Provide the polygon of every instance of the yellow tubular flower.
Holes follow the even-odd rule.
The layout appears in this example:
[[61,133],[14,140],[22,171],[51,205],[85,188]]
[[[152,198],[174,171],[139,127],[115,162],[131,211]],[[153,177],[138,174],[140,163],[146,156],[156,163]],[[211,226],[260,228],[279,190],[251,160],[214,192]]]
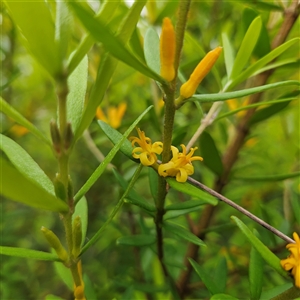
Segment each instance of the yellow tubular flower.
[[287,259],[284,259],[280,261],[282,267],[287,271],[291,271],[291,273],[293,277],[295,282],[295,286],[300,289],[300,239],[297,233],[295,232],[294,231],[293,236],[295,243],[286,244],[288,245],[286,247],[291,253]]
[[[145,133],[138,128],[137,130],[138,132],[139,138],[137,137],[130,137],[131,143],[134,148],[132,152],[132,156],[137,159],[139,159],[142,164],[146,166],[150,166],[157,162],[157,158],[156,154],[161,154],[161,153],[163,149],[163,143],[161,142],[156,142],[152,144],[152,142],[150,138],[145,136]],[[139,147],[135,147],[135,144],[139,144]]]
[[163,78],[168,81],[172,81],[174,79],[175,75],[174,63],[175,57],[175,33],[174,28],[169,18],[164,18],[163,22],[161,35],[160,40],[160,73]]
[[219,56],[222,50],[222,47],[218,47],[208,53],[207,54],[200,62],[194,70],[190,77],[188,81],[181,86],[180,91],[180,95],[185,99],[189,98],[193,96],[198,86],[203,79],[209,72],[215,63]]
[[159,175],[164,177],[168,176],[175,177],[178,182],[186,182],[188,175],[192,175],[194,172],[194,168],[192,164],[192,161],[197,160],[203,161],[203,157],[197,156],[192,157],[197,147],[193,148],[192,147],[190,151],[187,155],[186,153],[186,149],[185,145],[181,144],[183,151],[181,154],[179,151],[176,147],[172,146],[171,147],[172,154],[172,158],[168,163],[162,164],[159,166],[158,171]]

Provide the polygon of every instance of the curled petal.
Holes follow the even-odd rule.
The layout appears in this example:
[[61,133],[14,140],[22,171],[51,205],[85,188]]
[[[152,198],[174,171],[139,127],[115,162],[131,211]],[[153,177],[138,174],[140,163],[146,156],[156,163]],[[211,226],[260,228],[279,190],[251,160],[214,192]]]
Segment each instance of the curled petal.
[[146,166],[150,166],[156,162],[156,155],[152,153],[153,154],[151,154],[144,152],[142,153],[141,153],[139,158],[140,158],[141,163]]
[[152,146],[152,151],[158,154],[161,154],[163,150],[163,143],[161,142],[155,142]]

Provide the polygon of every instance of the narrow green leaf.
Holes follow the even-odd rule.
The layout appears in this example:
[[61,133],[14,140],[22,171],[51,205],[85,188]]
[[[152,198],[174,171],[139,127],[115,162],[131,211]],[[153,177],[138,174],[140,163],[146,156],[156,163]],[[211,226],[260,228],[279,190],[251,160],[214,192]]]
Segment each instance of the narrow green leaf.
[[294,38],[290,40],[279,46],[257,61],[249,67],[244,71],[237,75],[232,81],[227,84],[227,90],[230,89],[250,77],[258,73],[258,70],[262,69],[265,66],[287,50],[289,48],[297,43],[299,43],[300,38]]
[[211,94],[207,94],[195,95],[187,101],[213,102],[222,101],[237,98],[239,98],[253,94],[265,91],[271,89],[280,87],[296,85],[296,86],[300,86],[300,85],[299,81],[291,80],[290,81],[286,81],[269,84],[253,88],[246,89],[238,91],[221,93]]
[[46,252],[21,248],[2,246],[0,246],[0,254],[3,255],[18,257],[25,258],[35,259],[39,260],[54,261],[60,261],[60,260],[56,254],[54,254]]
[[178,225],[174,223],[168,222],[164,222],[163,224],[163,228],[168,231],[177,236],[194,244],[200,246],[206,246],[204,242],[195,235],[183,227]]
[[[118,60],[106,53],[100,63],[97,76],[96,81],[91,92],[89,100],[87,104],[78,129],[74,133],[74,142],[81,136],[85,129],[89,126],[95,115],[97,107],[101,102],[104,96],[113,74],[117,66]],[[128,12],[122,20],[122,24],[119,29],[117,35],[125,46],[126,42],[127,43],[140,17],[141,10],[143,9],[145,2],[144,1],[136,1],[131,7]]]
[[67,268],[64,264],[55,262],[54,265],[55,271],[56,273],[61,279],[69,289],[71,291],[73,291],[74,287],[74,283],[73,280],[72,275],[69,268]]
[[141,36],[140,36],[138,28],[136,27],[132,34],[131,39],[130,37],[129,43],[130,47],[135,54],[141,61],[145,63],[146,62],[144,54],[144,50],[143,46],[141,42]]
[[300,193],[296,191],[296,188],[291,188],[290,191],[291,197],[290,201],[291,203],[292,209],[295,219],[298,225],[299,223],[300,225],[300,214],[298,213],[300,210],[300,200],[299,202],[300,197]]
[[[118,143],[117,142],[111,151],[110,151],[104,160],[94,172],[87,181],[77,193],[74,197],[75,203],[79,201],[83,195],[85,195],[88,190],[89,190],[102,174],[106,167],[111,161],[114,157],[131,132],[139,122],[147,113],[153,106],[150,106],[138,117],[126,131],[121,138]],[[101,122],[102,121],[97,122],[100,124]]]
[[176,218],[183,215],[199,210],[202,207],[198,206],[193,206],[195,207],[189,208],[178,210],[171,210],[167,211],[163,218],[164,221]]
[[82,230],[82,239],[81,246],[83,245],[86,237],[87,228],[88,224],[88,207],[86,198],[83,196],[77,203],[75,209],[75,211],[72,217],[73,221],[76,216],[79,216],[81,220]]
[[159,42],[159,38],[157,33],[153,27],[149,27],[147,31],[146,32],[144,40],[144,53],[146,61],[148,66],[158,74],[160,73],[160,53]]
[[0,96],[0,111],[2,112],[15,121],[26,128],[37,137],[50,146],[51,146],[51,141],[46,137],[44,133],[40,132],[37,128],[22,115],[11,106]]
[[260,299],[263,300],[273,300],[275,299],[273,298],[294,286],[293,285],[292,283],[285,283],[285,284],[278,286],[277,286],[273,288],[263,292]]
[[289,278],[288,273],[281,267],[280,263],[280,259],[270,250],[259,240],[243,222],[233,215],[231,218],[236,224],[240,229],[242,232],[253,246],[259,253],[266,263],[279,273],[281,275],[286,278]]
[[299,177],[300,175],[300,171],[296,172],[295,172],[287,174],[269,175],[265,175],[261,176],[262,175],[256,176],[242,176],[234,177],[235,180],[252,181],[278,181],[285,180],[291,178]]
[[66,3],[62,1],[56,1],[56,14],[55,35],[55,40],[57,44],[58,48],[58,54],[60,58],[61,61],[65,60],[67,55],[68,48],[69,42],[70,44],[71,31],[73,24],[73,20],[72,16],[69,11]]
[[228,271],[226,258],[223,256],[222,256],[218,259],[215,269],[214,267],[214,271],[213,282],[216,282],[218,285],[219,289],[221,292],[225,292],[227,279]]
[[51,181],[45,173],[24,149],[11,139],[1,134],[0,133],[0,138],[1,142],[0,145],[0,149],[6,154],[8,158],[18,171],[25,177],[34,182],[42,188],[47,192],[53,195],[55,195],[53,183]]
[[231,74],[230,79],[235,79],[241,72],[245,66],[249,59],[252,53],[257,42],[258,38],[260,34],[262,24],[261,17],[256,17],[253,21],[249,27],[244,37],[240,47],[233,65]]
[[212,295],[217,294],[221,292],[219,287],[210,277],[204,270],[197,262],[190,258],[188,258],[189,261],[196,272],[211,294]]
[[[90,49],[94,43],[95,41],[91,34],[87,34],[82,40],[80,44],[71,56],[69,60],[68,66],[68,70],[70,74],[71,74],[84,57]],[[107,25],[116,11],[121,0],[109,1],[111,0],[107,0],[102,3],[101,4],[100,10],[95,17],[103,22],[104,25]]]
[[66,203],[59,199],[55,196],[47,191],[38,184],[26,177],[6,161],[4,159],[0,159],[1,172],[6,175],[2,177],[1,182],[0,189],[0,193],[6,197],[12,200],[26,204],[30,206],[35,207],[42,209],[59,212],[64,212],[68,211],[68,207]]
[[69,4],[72,8],[82,23],[97,41],[102,43],[109,52],[118,59],[122,61],[128,65],[132,67],[146,76],[154,79],[160,82],[164,82],[164,80],[157,74],[146,66],[133,55],[123,44],[116,36],[112,34],[108,28],[100,21],[96,19],[86,10],[82,6],[76,2],[69,2]]
[[[129,191],[128,196],[129,199],[125,199],[124,202],[126,203],[130,203],[138,206],[144,209],[149,212],[153,212],[156,211],[156,208],[152,205],[147,202],[146,201],[146,200],[141,197],[136,191],[132,189],[132,190]],[[114,169],[112,170],[116,178],[125,192],[126,188],[127,190],[128,184],[124,178]]]
[[79,125],[83,114],[84,109],[85,97],[87,87],[88,67],[88,59],[86,55],[76,68],[73,73],[69,76],[68,81],[69,92],[67,98],[67,118],[71,123],[73,132],[77,131]]
[[124,236],[118,239],[117,241],[117,245],[136,246],[138,247],[147,246],[154,244],[156,241],[156,237],[152,235],[138,234],[137,235],[129,236]]
[[143,167],[141,163],[136,170],[128,186],[128,187],[110,214],[108,218],[102,226],[96,233],[87,243],[82,249],[81,255],[99,240],[99,239],[106,227],[110,224],[114,217],[120,209],[122,207],[124,200],[127,196],[129,192],[133,187],[138,178]]
[[239,299],[227,294],[223,294],[224,293],[220,294],[216,294],[211,297],[210,300],[239,300]]
[[202,202],[203,200],[203,204],[207,204],[216,205],[218,204],[218,200],[212,196],[195,187],[187,182],[183,183],[177,182],[176,179],[170,177],[166,177],[166,180],[170,186],[178,191],[197,198],[197,199],[201,199]]
[[224,31],[222,34],[222,42],[224,55],[225,63],[226,70],[228,78],[230,78],[231,73],[234,62],[234,51],[231,43],[226,33]]
[[174,203],[166,206],[165,209],[166,211],[175,210],[180,210],[185,209],[192,208],[206,204],[206,203],[201,200],[191,200],[187,201],[178,203]]
[[[263,274],[264,262],[261,256],[257,250],[252,246],[250,254],[249,274],[250,290],[250,299],[253,300],[260,299],[261,294],[262,290],[263,280]],[[257,237],[258,233],[256,233]]]
[[[118,143],[123,137],[123,135],[115,129],[105,122],[99,120],[98,123],[101,128],[106,135],[114,145]],[[129,140],[127,138],[122,145],[119,150],[125,155],[132,160],[133,160],[137,162],[139,161],[135,159],[132,156],[132,152],[133,148]]]
[[221,115],[214,120],[216,121],[228,116],[233,115],[241,111],[247,110],[251,108],[256,107],[267,105],[268,105],[285,102],[289,102],[293,100],[299,100],[299,98],[291,97],[290,98],[286,98],[274,100],[261,102],[249,105],[243,106],[239,108],[228,112]]
[[223,172],[223,165],[219,152],[213,139],[210,134],[206,131],[204,131],[200,137],[200,144],[201,156],[203,157],[203,161],[206,166],[213,172],[220,177]]
[[[22,34],[26,39],[26,45],[37,60],[52,76],[57,75],[60,69],[61,65],[55,41],[55,26],[50,12],[46,2],[38,1],[34,2],[22,1],[14,2],[16,1],[5,1],[7,7],[11,16],[19,28]],[[28,22],[28,16],[35,21],[33,22]]]

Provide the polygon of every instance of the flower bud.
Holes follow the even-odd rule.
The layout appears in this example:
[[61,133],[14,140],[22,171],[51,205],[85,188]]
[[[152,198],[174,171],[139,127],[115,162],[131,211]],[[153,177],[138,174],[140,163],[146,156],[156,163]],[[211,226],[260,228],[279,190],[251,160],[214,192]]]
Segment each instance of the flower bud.
[[74,135],[73,134],[72,127],[70,122],[69,121],[66,125],[66,127],[64,131],[64,149],[67,150],[69,149],[71,144],[72,144]]
[[185,99],[189,98],[193,96],[198,86],[205,76],[206,76],[213,66],[218,58],[222,50],[222,47],[218,47],[208,53],[207,54],[200,62],[194,70],[190,77],[188,81],[182,85],[180,89],[180,93],[181,97]]
[[50,230],[42,226],[41,230],[50,245],[55,251],[60,259],[64,262],[67,262],[68,258],[68,256],[67,252],[56,235]]
[[174,79],[175,75],[174,63],[175,57],[175,35],[174,28],[169,18],[164,18],[162,27],[162,31],[160,39],[160,73],[163,78],[168,81],[172,81]]
[[53,149],[54,149],[56,155],[59,156],[60,156],[62,151],[61,150],[61,138],[60,134],[56,121],[52,120],[51,119],[50,126],[50,132],[53,145]]

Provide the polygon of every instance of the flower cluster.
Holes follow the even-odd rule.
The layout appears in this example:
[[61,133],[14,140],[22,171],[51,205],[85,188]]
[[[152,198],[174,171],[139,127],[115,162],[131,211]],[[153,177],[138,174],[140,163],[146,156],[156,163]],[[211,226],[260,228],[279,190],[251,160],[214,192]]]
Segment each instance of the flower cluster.
[[284,259],[280,261],[281,265],[286,271],[290,271],[293,277],[295,282],[295,286],[300,289],[300,239],[297,233],[295,232],[294,231],[293,236],[295,243],[286,244],[288,245],[286,247],[291,253],[287,259]]
[[[197,147],[191,149],[187,155],[186,147],[182,144],[181,146],[183,151],[181,152],[175,147],[171,145],[172,157],[168,163],[160,164],[158,170],[159,175],[165,177],[169,176],[172,177],[176,177],[177,182],[186,182],[188,176],[194,174],[194,168],[191,161],[200,160],[202,162],[203,158],[199,156],[192,157]],[[146,166],[151,166],[155,164],[157,160],[156,154],[161,154],[163,149],[163,142],[156,142],[152,144],[151,138],[145,136],[145,133],[139,129],[137,129],[139,137],[131,137],[130,139],[133,147],[135,147],[132,152],[132,157],[139,159],[142,164]],[[136,148],[135,144],[139,145]]]

